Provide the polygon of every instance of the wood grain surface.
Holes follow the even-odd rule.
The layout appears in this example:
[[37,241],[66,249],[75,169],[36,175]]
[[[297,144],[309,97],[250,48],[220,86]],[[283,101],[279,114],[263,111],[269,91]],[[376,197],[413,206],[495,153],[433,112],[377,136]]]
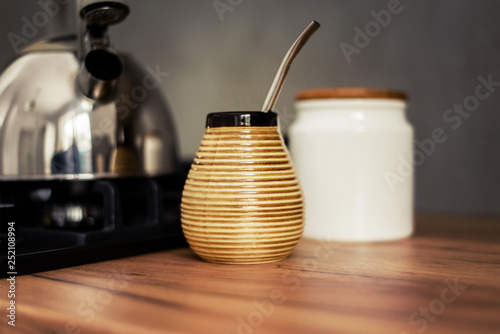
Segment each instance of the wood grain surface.
[[202,261],[188,248],[165,251],[53,271],[17,277],[16,286],[17,317],[15,329],[7,324],[6,309],[8,285],[3,279],[0,286],[1,318],[0,333],[272,333],[500,333],[500,219],[439,216],[418,216],[416,235],[412,238],[393,242],[373,243],[336,243],[302,239],[291,256],[280,262],[257,265],[221,265]]
[[335,88],[323,88],[309,89],[298,92],[295,97],[296,100],[323,99],[329,99],[333,98],[338,99],[352,98],[375,99],[389,99],[408,100],[408,96],[405,92],[401,91],[385,89],[379,89],[355,87],[339,87]]

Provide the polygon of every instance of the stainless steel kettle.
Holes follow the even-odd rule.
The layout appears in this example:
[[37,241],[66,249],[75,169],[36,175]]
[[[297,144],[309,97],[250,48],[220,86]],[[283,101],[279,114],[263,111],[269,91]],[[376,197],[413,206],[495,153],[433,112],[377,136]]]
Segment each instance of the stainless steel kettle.
[[123,21],[129,12],[129,7],[122,1],[83,1],[78,4],[81,27],[78,36],[63,37],[37,43],[25,48],[0,76],[0,179],[17,180],[88,179],[163,175],[175,172],[179,165],[174,124],[168,107],[162,95],[159,82],[167,75],[157,66],[145,67],[137,63],[131,56],[115,50],[110,43],[108,27]]

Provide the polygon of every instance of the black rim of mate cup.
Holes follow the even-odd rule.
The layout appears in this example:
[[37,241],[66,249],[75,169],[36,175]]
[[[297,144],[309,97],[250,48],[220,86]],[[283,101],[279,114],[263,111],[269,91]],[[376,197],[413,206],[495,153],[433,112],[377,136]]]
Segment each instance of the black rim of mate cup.
[[235,127],[258,126],[262,127],[271,126],[278,126],[278,117],[277,113],[270,111],[266,112],[258,111],[229,111],[227,112],[217,112],[208,114],[206,121],[206,128],[221,127]]

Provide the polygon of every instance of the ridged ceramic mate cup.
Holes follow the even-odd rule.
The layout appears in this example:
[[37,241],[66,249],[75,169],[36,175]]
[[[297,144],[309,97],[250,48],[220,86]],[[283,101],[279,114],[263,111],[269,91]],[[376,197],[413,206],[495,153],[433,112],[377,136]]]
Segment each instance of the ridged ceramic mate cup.
[[219,263],[238,264],[266,263],[282,260],[290,254],[300,239],[304,226],[303,194],[294,167],[279,130],[277,114],[273,112],[220,112],[207,115],[206,130],[199,149],[192,165],[184,188],[181,207],[183,232],[190,246],[196,254],[207,261]]

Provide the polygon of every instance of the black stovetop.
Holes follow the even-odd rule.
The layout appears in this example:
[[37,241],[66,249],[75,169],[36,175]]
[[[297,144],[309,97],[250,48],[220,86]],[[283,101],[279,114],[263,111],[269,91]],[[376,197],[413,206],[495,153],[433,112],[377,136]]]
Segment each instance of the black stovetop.
[[19,275],[60,268],[147,252],[183,246],[187,244],[182,234],[180,219],[180,203],[185,174],[180,174],[151,178],[133,178],[84,181],[1,181],[0,186],[0,221],[2,229],[0,233],[0,276],[5,277],[13,273]]

